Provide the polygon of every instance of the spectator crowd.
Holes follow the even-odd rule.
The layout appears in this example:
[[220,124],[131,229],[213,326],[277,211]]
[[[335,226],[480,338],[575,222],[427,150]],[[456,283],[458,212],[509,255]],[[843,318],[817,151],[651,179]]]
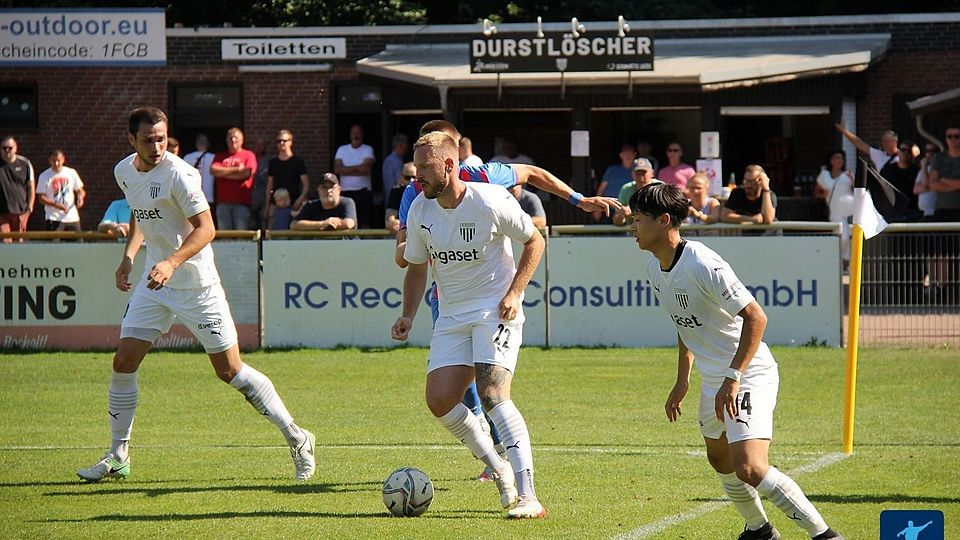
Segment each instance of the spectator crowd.
[[[207,134],[196,135],[191,151],[181,158],[200,173],[203,193],[214,210],[218,230],[338,230],[383,227],[395,234],[399,228],[398,213],[403,189],[417,174],[410,160],[411,140],[402,132],[392,136],[390,151],[382,161],[378,183],[374,181],[377,160],[374,148],[364,142],[364,129],[358,124],[349,129],[349,141],[336,149],[332,170],[312,176],[310,166],[296,151],[294,132],[279,129],[274,140],[275,151],[268,154],[266,141],[257,138],[248,150],[244,133],[238,126],[227,130],[224,152],[213,152]],[[663,147],[665,160],[657,161],[651,143],[640,141],[621,145],[616,162],[606,168],[593,190],[597,196],[618,197],[624,208],[609,216],[594,214],[595,222],[624,225],[630,222],[629,198],[634,192],[653,181],[674,185],[689,196],[688,224],[736,223],[770,224],[777,220],[777,199],[766,171],[760,164],[747,165],[736,188],[718,194],[705,174],[684,161],[684,148],[676,141]],[[945,147],[934,141],[921,148],[912,141],[900,139],[892,130],[884,133],[877,149],[844,127],[842,120],[834,126],[882,176],[911,199],[906,208],[896,207],[894,221],[960,222],[960,126],[945,129]],[[49,168],[37,174],[30,160],[19,154],[16,138],[6,135],[0,145],[0,232],[25,232],[31,212],[42,206],[46,231],[82,231],[80,212],[88,196],[80,173],[68,165],[68,156],[59,148],[48,153]],[[839,148],[828,155],[816,179],[814,195],[828,208],[828,219],[841,225],[844,258],[848,257],[849,229],[853,212],[854,177],[847,169],[847,155]],[[120,238],[126,237],[130,208],[121,198],[112,202],[95,230]],[[545,226],[547,218],[541,198],[519,185],[511,191],[538,226]],[[515,164],[535,164],[533,158],[521,152],[517,140],[503,138],[490,161]],[[473,141],[464,136],[459,146],[461,164],[475,166],[484,163],[473,151]],[[180,142],[171,138],[167,151],[180,156]]]

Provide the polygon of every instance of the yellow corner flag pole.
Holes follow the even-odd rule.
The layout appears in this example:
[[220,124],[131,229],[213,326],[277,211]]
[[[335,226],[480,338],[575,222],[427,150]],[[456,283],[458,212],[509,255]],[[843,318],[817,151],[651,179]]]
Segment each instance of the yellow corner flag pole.
[[858,347],[860,301],[862,262],[863,228],[858,224],[853,224],[851,232],[851,251],[849,293],[849,306],[847,336],[847,354],[842,443],[842,451],[846,454],[853,454],[853,431],[855,411]]

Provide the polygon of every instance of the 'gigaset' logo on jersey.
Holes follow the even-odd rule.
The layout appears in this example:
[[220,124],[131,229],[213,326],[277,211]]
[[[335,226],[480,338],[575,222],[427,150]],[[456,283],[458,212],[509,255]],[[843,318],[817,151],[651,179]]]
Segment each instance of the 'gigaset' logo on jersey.
[[678,327],[687,328],[693,328],[703,326],[703,323],[699,321],[695,315],[692,315],[688,317],[684,317],[674,314],[670,314],[671,319],[673,320]]
[[144,220],[163,219],[158,208],[150,209],[146,209],[132,208],[131,211],[132,214],[138,223]]
[[466,262],[479,260],[479,252],[477,249],[467,250],[457,250],[435,251],[431,245],[430,250],[430,254],[434,261],[442,264],[446,264],[449,262]]

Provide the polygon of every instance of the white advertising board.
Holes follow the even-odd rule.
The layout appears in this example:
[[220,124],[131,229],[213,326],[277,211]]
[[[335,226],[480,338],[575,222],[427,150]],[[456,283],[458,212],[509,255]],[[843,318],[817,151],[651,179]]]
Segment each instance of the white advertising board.
[[[113,349],[118,344],[120,324],[129,296],[115,288],[114,274],[123,252],[123,244],[22,243],[3,246],[0,267],[0,349],[17,348],[43,350]],[[257,246],[256,242],[215,242],[213,246],[222,281],[240,337],[241,348],[250,349],[259,347],[259,300]],[[198,342],[184,325],[176,324],[155,344],[159,348],[197,347]],[[136,259],[130,282],[135,282],[142,276],[145,257],[143,248]]]
[[[550,290],[527,291],[527,303],[550,301],[551,346],[583,346],[600,345],[635,347],[676,345],[676,330],[673,323],[658,305],[647,277],[647,263],[651,255],[638,249],[631,236],[594,238],[552,238],[550,244]],[[837,347],[840,343],[841,298],[839,268],[839,239],[835,237],[696,237],[727,260],[767,313],[769,322],[763,339],[769,344],[798,345],[815,339]]]
[[[256,242],[216,242],[213,249],[243,348],[257,348],[262,327],[265,347],[395,346],[389,330],[401,311],[403,271],[393,263],[394,240],[278,240],[263,242],[263,321],[259,323],[260,294]],[[585,346],[675,346],[676,330],[657,304],[646,277],[647,253],[639,251],[630,236],[617,237],[556,237],[549,239],[547,253],[527,289],[524,301],[524,343],[528,345]],[[0,272],[0,349],[108,349],[116,347],[120,321],[129,295],[115,289],[113,274],[123,248],[118,244],[23,243],[4,246]],[[730,263],[770,317],[764,340],[771,344],[796,345],[814,341],[840,345],[841,298],[838,237],[696,237],[719,253]],[[410,344],[425,346],[430,342],[431,326],[429,307],[424,302],[419,310]],[[156,344],[164,348],[196,346],[197,342],[185,327],[177,325]],[[144,255],[140,254],[133,275],[141,276]]]
[[0,66],[73,66],[88,65],[127,66],[153,66],[166,64],[165,9],[57,9],[0,9]]
[[[395,346],[399,343],[391,339],[390,329],[402,310],[402,294],[404,271],[396,266],[393,259],[395,240],[274,240],[263,243],[264,347],[334,347],[340,345],[365,346]],[[545,307],[525,308],[524,344],[543,345],[545,333]],[[433,329],[429,307],[424,301],[418,310],[409,344],[427,346]],[[545,269],[542,263],[533,279],[544,283]],[[519,256],[519,248],[514,245],[515,256]]]
[[696,162],[696,170],[706,175],[708,182],[708,193],[711,195],[717,195],[721,193],[723,188],[722,163],[722,159],[698,159]]
[[325,60],[346,58],[346,38],[246,38],[244,39],[221,39],[221,59],[226,60],[301,60],[306,59]]
[[717,131],[705,131],[700,133],[700,158],[720,158],[720,133]]

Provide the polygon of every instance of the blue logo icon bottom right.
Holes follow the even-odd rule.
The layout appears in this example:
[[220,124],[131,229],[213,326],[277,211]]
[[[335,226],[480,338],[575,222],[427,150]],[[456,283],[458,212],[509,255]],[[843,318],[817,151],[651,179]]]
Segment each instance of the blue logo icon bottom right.
[[944,516],[941,510],[883,510],[880,516],[880,540],[944,540]]

